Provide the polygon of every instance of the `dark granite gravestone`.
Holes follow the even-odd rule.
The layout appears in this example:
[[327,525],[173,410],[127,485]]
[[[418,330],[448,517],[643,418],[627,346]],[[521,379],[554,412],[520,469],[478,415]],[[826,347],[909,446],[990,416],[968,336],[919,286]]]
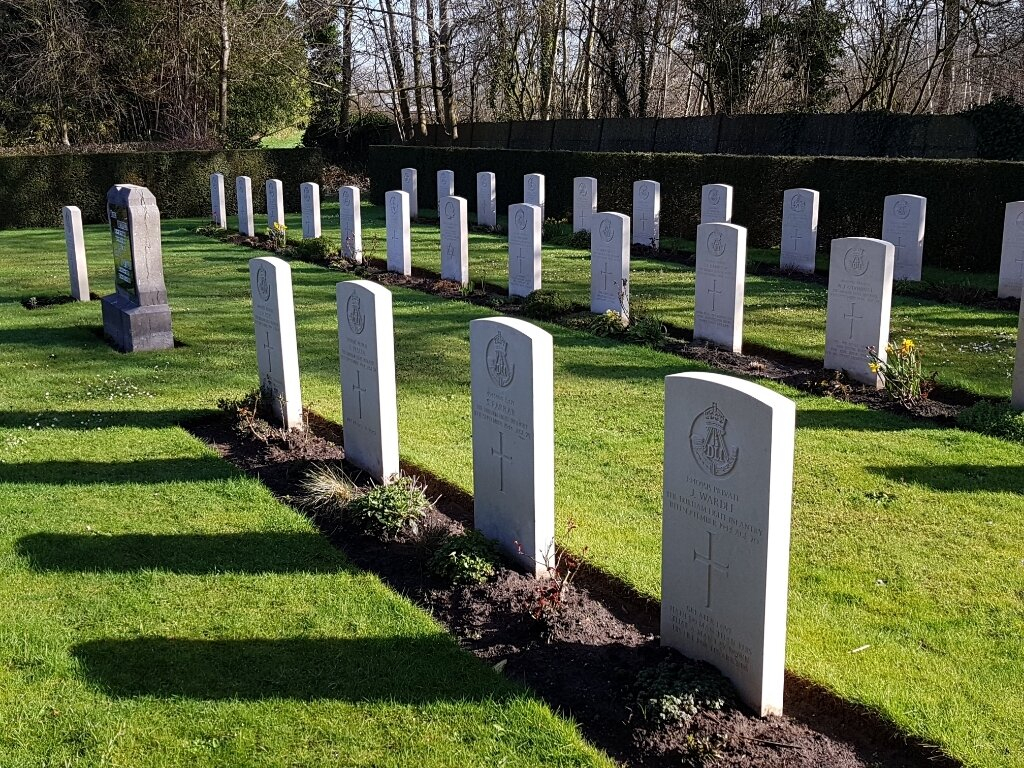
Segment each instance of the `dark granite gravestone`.
[[107,207],[112,236],[115,265],[115,293],[102,298],[104,334],[120,352],[133,352],[173,348],[170,309],[168,305],[162,265],[160,214],[154,196],[147,188],[129,184],[113,186],[107,193]]

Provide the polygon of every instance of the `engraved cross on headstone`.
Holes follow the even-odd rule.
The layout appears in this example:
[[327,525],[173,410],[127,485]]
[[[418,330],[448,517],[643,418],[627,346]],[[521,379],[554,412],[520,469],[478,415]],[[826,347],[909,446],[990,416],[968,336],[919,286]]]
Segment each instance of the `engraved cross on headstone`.
[[525,274],[523,266],[524,250],[522,246],[516,246],[517,270],[517,274],[521,276]]
[[362,403],[361,399],[362,393],[369,391],[361,385],[361,371],[357,368],[356,373],[357,382],[353,384],[352,389],[357,392],[357,403],[359,411],[359,417],[360,421],[363,417],[362,412]]
[[267,372],[268,376],[273,370],[272,364],[273,362],[273,357],[272,353],[274,348],[272,344],[269,330],[266,333],[266,340],[263,347],[267,354],[266,358],[267,360]]
[[855,302],[851,302],[851,310],[850,314],[845,314],[843,317],[850,320],[850,332],[849,339],[853,338],[854,327],[854,323],[856,320],[863,319],[863,316],[855,314]]
[[712,303],[711,312],[715,312],[716,296],[722,294],[723,290],[717,289],[717,279],[713,279],[713,289],[707,289],[707,293],[711,294],[712,298]]
[[1015,261],[1019,265],[1018,270],[1018,281],[1024,283],[1024,247],[1023,245]]
[[504,493],[503,482],[503,475],[504,461],[507,460],[512,464],[512,457],[504,454],[503,445],[503,432],[499,431],[498,435],[499,439],[499,446],[496,451],[492,446],[491,451],[492,457],[496,456],[499,460],[499,491]]
[[798,253],[798,246],[799,242],[802,238],[800,235],[800,228],[796,226],[791,226],[791,237],[792,243],[791,247],[793,253]]
[[640,230],[646,232],[647,230],[647,223],[646,212],[642,212],[640,219]]
[[895,258],[898,262],[901,256],[901,252],[903,248],[902,243],[902,236],[898,236],[897,241],[895,244]]
[[604,278],[604,291],[607,292],[608,290],[608,276],[613,274],[608,268],[608,263],[606,259],[602,265],[602,269],[601,273]]
[[711,608],[712,598],[712,573],[715,571],[726,576],[728,576],[729,566],[714,560],[712,547],[713,543],[713,534],[708,530],[708,544],[706,556],[699,554],[695,548],[693,555],[694,561],[698,562],[705,566],[707,570],[707,589],[706,608]]

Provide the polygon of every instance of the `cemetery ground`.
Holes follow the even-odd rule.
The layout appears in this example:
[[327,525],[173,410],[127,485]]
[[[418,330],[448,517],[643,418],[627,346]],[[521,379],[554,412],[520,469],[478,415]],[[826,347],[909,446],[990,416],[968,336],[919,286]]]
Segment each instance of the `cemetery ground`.
[[[164,222],[165,271],[180,350],[152,355],[118,356],[97,338],[98,305],[68,304],[27,312],[16,302],[67,290],[60,231],[0,232],[0,262],[9,278],[3,295],[3,391],[1,488],[5,533],[5,663],[10,670],[1,705],[20,726],[10,748],[19,759],[50,750],[121,750],[159,743],[180,753],[243,749],[229,724],[270,717],[279,750],[316,749],[310,732],[359,727],[336,738],[351,755],[380,745],[389,726],[440,742],[452,764],[491,763],[467,750],[492,748],[511,761],[544,762],[522,755],[564,755],[563,765],[598,760],[558,721],[484,670],[468,664],[436,628],[332,552],[256,484],[230,469],[175,426],[251,389],[256,375],[246,266],[252,252],[192,235],[195,222]],[[969,765],[1022,766],[1024,721],[1021,679],[1023,571],[1018,534],[1024,513],[1018,478],[1024,446],[773,386],[798,402],[787,669],[862,705]],[[579,525],[567,545],[642,595],[658,597],[663,376],[701,366],[665,354],[546,324],[555,337],[556,491],[560,531],[569,518]],[[471,489],[468,322],[489,310],[395,287],[396,356],[402,457],[461,489]],[[368,643],[375,674],[337,682],[332,691],[366,690],[373,705],[356,717],[339,718],[337,709],[357,706],[347,699],[300,708],[294,699],[322,697],[324,679],[308,670],[266,670],[273,652],[250,647],[242,654],[184,642],[182,664],[206,664],[225,687],[234,677],[216,672],[224,663],[253,672],[244,691],[189,689],[197,676],[165,679],[141,696],[130,663],[166,656],[167,648],[142,647],[154,637],[285,640],[300,635],[335,637],[419,638],[434,651],[404,649],[417,669],[392,668],[396,653]],[[1013,336],[997,354],[969,348],[1016,326],[1013,315],[929,302],[894,302],[893,337],[905,332],[895,308],[906,311],[914,338],[931,349],[953,338],[942,378],[975,394],[1006,395]],[[292,263],[305,406],[338,421],[335,281],[346,276],[312,264]],[[819,360],[824,331],[824,289],[767,276],[748,281],[747,340]],[[88,541],[142,533],[199,538],[162,548],[155,560],[116,554],[108,571],[89,563],[55,534]],[[685,328],[692,317],[692,269],[636,259],[634,296],[662,287],[660,300]],[[545,285],[585,297],[587,252],[545,248]],[[470,235],[472,278],[500,282],[507,258],[503,237]],[[216,535],[253,535],[252,560],[214,574],[205,565]],[[105,227],[86,227],[93,291],[109,291],[109,236]],[[456,692],[410,702],[403,675],[435,672]],[[436,270],[436,227],[414,227],[414,265]],[[384,253],[379,211],[364,207],[364,248]],[[423,762],[424,740],[409,738],[390,745]],[[283,704],[262,699],[276,685]],[[429,677],[418,690],[437,692]]]

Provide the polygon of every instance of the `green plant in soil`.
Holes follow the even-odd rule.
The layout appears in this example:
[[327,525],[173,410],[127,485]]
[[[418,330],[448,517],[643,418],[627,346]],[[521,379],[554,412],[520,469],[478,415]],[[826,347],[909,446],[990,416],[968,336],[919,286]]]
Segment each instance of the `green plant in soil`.
[[[1024,694],[1019,661],[1024,655],[1020,537],[1024,516],[1019,477],[1024,445],[934,425],[769,384],[798,403],[786,668],[870,710],[969,765],[1007,767],[1024,765]],[[235,509],[239,486],[213,479],[194,495],[183,496],[209,469],[163,447],[166,434],[195,450],[198,444],[175,427],[182,419],[210,414],[213,402],[254,388],[256,363],[246,262],[252,251],[192,234],[200,220],[164,221],[165,268],[176,336],[188,346],[156,354],[118,355],[98,340],[99,307],[78,302],[28,311],[18,303],[22,297],[56,295],[68,290],[63,238],[59,229],[0,232],[0,335],[0,459],[0,505],[5,511],[35,504],[40,513],[26,524],[23,513],[0,515],[0,535],[66,528],[85,515],[84,527],[123,507],[132,524],[179,530],[178,518],[164,519],[164,510],[190,511],[205,492],[214,494],[218,508]],[[707,367],[661,352],[540,322],[554,337],[556,500],[561,544],[651,598],[659,597],[664,375]],[[493,314],[487,309],[393,286],[402,459],[470,492],[472,488],[468,324]],[[957,375],[975,390],[1008,396],[1009,380],[990,363],[1012,353],[1017,321],[1011,314],[897,298],[892,333],[922,343],[947,382]],[[192,728],[204,738],[215,738],[227,717],[185,718],[186,704],[114,700],[83,691],[74,670],[55,676],[43,671],[37,682],[0,677],[0,719],[7,724],[18,710],[18,743],[40,745],[38,708],[18,709],[18,701],[49,701],[41,692],[73,687],[76,694],[55,708],[86,713],[104,744],[124,722],[132,735],[160,709],[172,735]],[[335,283],[350,276],[303,262],[292,262],[304,405],[339,422]],[[785,349],[809,348],[819,359],[824,323],[824,286],[751,277],[746,331]],[[23,574],[24,560],[0,550],[7,628],[46,623],[51,595],[94,595],[98,584],[47,575],[47,592]],[[692,270],[640,259],[633,261],[634,292],[656,296],[658,315],[692,319]],[[99,584],[147,605],[143,627],[159,626],[169,600],[173,616],[187,615],[210,582],[201,580],[185,598],[161,591],[147,574],[114,577]],[[584,253],[545,248],[545,288],[583,303],[589,262]],[[472,278],[485,274],[492,282],[507,269],[507,247],[498,237],[470,235]],[[414,260],[422,269],[440,269],[436,227],[415,226]],[[61,481],[75,460],[128,484],[99,492],[98,483]],[[365,246],[383,243],[383,211],[370,205],[363,209]],[[90,278],[97,294],[110,291],[110,266],[101,258],[90,258]],[[89,253],[109,253],[109,229],[86,226]],[[235,634],[233,616],[220,612],[195,626]],[[85,603],[63,610],[61,626],[89,625]],[[137,633],[136,613],[116,610],[102,621]],[[465,727],[473,730],[503,710],[479,705]],[[31,638],[31,648],[68,647],[47,629]],[[145,468],[179,473],[153,483],[136,481]],[[316,593],[348,604],[365,599],[333,588]],[[952,339],[992,346],[949,355]],[[450,750],[466,763],[485,764],[499,759]],[[293,610],[315,614],[324,603],[298,599]],[[561,525],[571,516],[581,525],[567,543]],[[399,747],[416,754],[415,727]],[[349,717],[335,708],[325,723]],[[305,733],[317,731],[317,720],[305,720]],[[262,613],[244,627],[267,625]],[[384,727],[371,713],[367,729]],[[13,669],[10,648],[0,663]],[[170,632],[194,632],[172,622]],[[54,441],[40,454],[40,440]]]
[[669,725],[689,722],[692,717],[703,711],[721,710],[727,703],[735,705],[735,697],[731,685],[714,669],[702,665],[665,660],[655,666],[640,670],[635,683],[635,704],[646,720]]
[[453,584],[479,584],[487,581],[494,575],[500,560],[496,546],[478,531],[471,530],[463,533],[445,536],[437,545],[427,562],[427,569],[435,575]]

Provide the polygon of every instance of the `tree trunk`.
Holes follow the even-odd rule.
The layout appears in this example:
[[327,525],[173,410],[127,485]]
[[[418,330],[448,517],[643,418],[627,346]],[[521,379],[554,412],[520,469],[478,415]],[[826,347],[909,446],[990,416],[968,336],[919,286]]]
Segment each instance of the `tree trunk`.
[[385,11],[385,25],[387,29],[390,56],[394,77],[394,96],[397,102],[400,130],[403,140],[412,136],[413,132],[404,67],[402,59],[402,50],[399,43],[397,31],[397,23],[391,0],[383,0]]
[[416,128],[421,137],[425,137],[427,133],[427,125],[422,88],[423,81],[422,72],[422,57],[419,32],[418,0],[410,0],[410,17],[414,96],[417,115]]
[[228,23],[228,0],[219,0],[220,51],[219,74],[218,127],[220,140],[222,144],[226,141],[228,122],[228,99],[229,65],[231,45]]

